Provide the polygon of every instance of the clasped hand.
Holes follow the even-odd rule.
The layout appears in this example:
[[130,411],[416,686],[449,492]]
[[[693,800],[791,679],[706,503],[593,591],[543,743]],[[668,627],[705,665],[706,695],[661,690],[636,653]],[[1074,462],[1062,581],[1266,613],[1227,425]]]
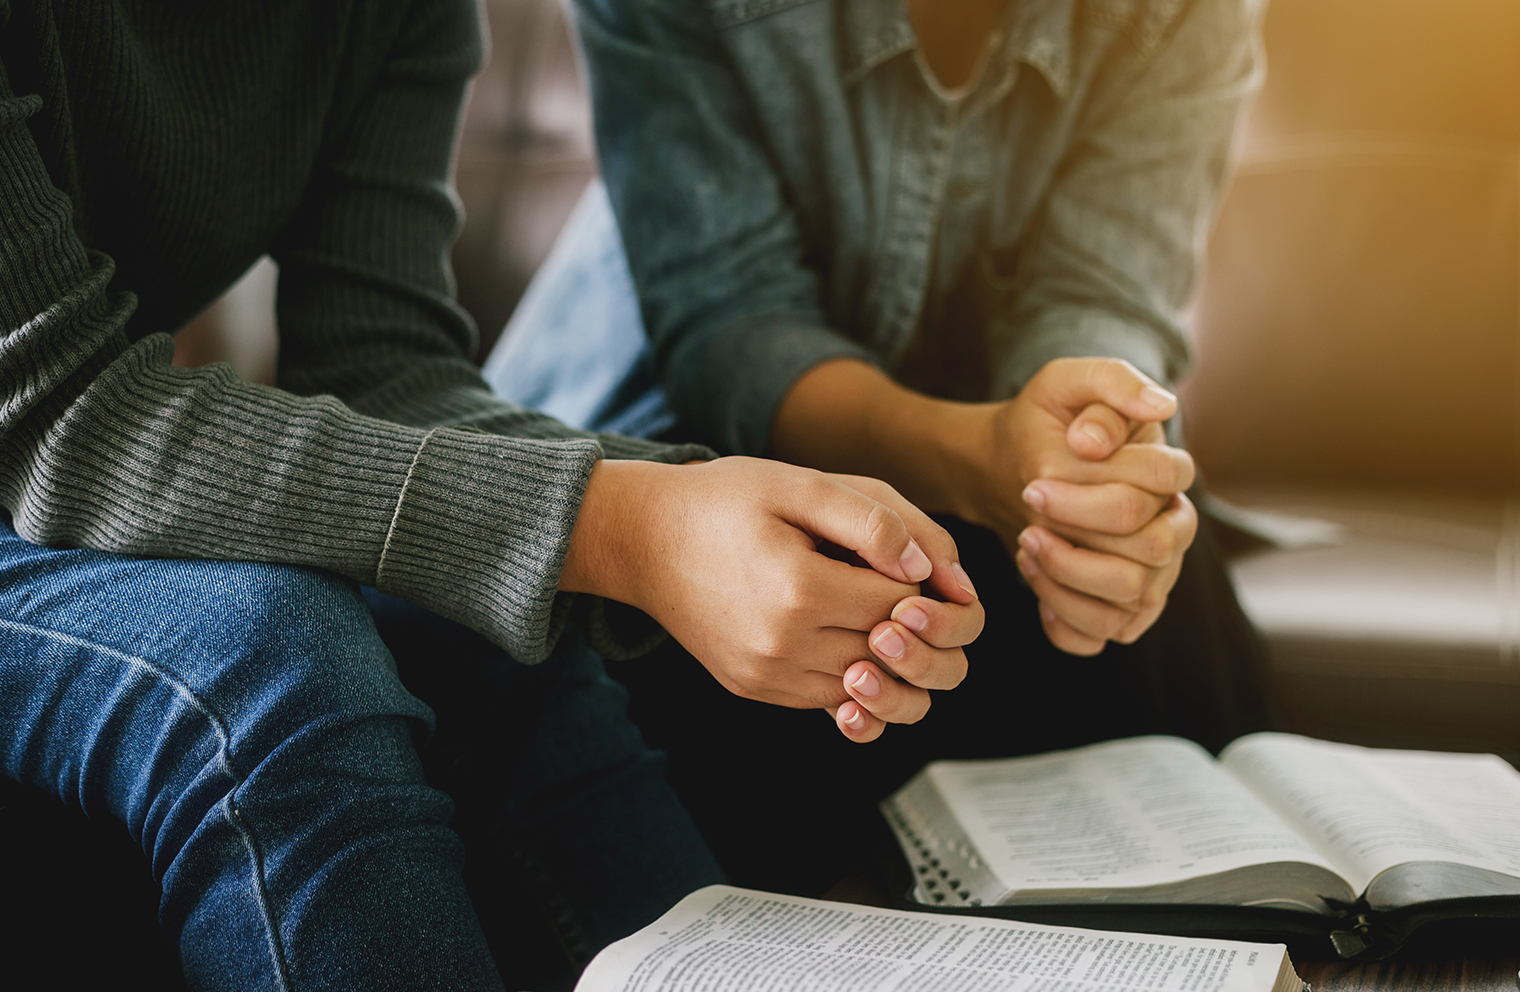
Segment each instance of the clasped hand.
[[873,479],[828,474],[771,461],[735,457],[687,467],[611,460],[598,463],[586,492],[560,584],[563,590],[596,592],[641,608],[659,622],[729,690],[743,697],[791,707],[827,709],[847,738],[862,742],[877,738],[887,722],[910,723],[922,718],[930,705],[929,690],[954,688],[966,674],[964,647],[980,632],[985,615],[948,534],[889,486]]
[[1014,399],[995,407],[992,454],[982,498],[986,522],[1002,536],[1040,604],[1042,626],[1054,645],[1075,655],[1096,655],[1109,640],[1130,644],[1158,619],[1197,529],[1197,512],[1183,493],[1194,482],[1195,466],[1186,451],[1165,444],[1162,423],[1176,412],[1176,399],[1127,363],[1116,359],[1060,359],[1047,364]]

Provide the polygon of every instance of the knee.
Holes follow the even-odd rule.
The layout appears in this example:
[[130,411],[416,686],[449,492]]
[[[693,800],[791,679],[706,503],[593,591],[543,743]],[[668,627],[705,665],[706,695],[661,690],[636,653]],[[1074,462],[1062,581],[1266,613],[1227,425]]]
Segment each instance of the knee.
[[[48,622],[85,646],[87,673],[70,663],[58,675],[77,687],[84,681],[103,690],[80,705],[97,713],[85,719],[112,725],[142,723],[135,733],[114,736],[132,742],[129,751],[151,752],[163,746],[186,755],[214,745],[233,776],[240,779],[293,738],[334,733],[334,728],[377,720],[403,723],[415,737],[430,730],[433,713],[402,686],[391,658],[355,585],[328,573],[281,565],[199,560],[145,560],[89,553],[62,570],[69,584]],[[102,594],[110,598],[114,610],[101,612],[97,605]],[[189,748],[184,735],[198,736],[202,743]]]
[[[185,595],[202,619],[193,626],[177,660],[157,659],[185,682],[174,715],[185,734],[201,740],[189,767],[157,776],[166,787],[156,799],[165,811],[160,830],[144,832],[157,868],[165,871],[191,836],[212,829],[236,847],[245,831],[262,845],[284,837],[290,851],[323,848],[318,839],[297,840],[323,825],[346,837],[385,831],[391,818],[424,823],[428,832],[443,828],[452,810],[447,798],[427,789],[416,746],[433,728],[432,710],[407,691],[356,587],[336,576],[299,568],[241,563],[215,563]],[[163,767],[169,747],[158,746],[146,765]],[[157,739],[165,746],[174,735],[166,729]]]
[[202,658],[193,671],[193,691],[226,720],[231,748],[242,764],[276,748],[294,736],[375,719],[397,719],[415,724],[413,733],[427,733],[434,719],[430,710],[406,690],[398,676],[395,661],[381,639],[362,596],[353,584],[330,574],[293,567],[233,563],[216,570],[215,581],[201,586],[208,595],[201,608],[213,621],[198,630],[198,645],[185,647]]

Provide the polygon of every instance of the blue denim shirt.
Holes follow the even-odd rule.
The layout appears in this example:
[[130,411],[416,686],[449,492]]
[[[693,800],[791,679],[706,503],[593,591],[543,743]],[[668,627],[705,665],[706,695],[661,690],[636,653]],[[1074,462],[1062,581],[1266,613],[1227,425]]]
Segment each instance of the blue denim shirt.
[[731,452],[763,453],[776,408],[795,379],[822,360],[847,355],[874,361],[910,385],[960,400],[1007,398],[1051,358],[1076,355],[1121,356],[1162,381],[1175,380],[1187,362],[1179,315],[1189,296],[1242,111],[1264,74],[1257,33],[1264,0],[1011,0],[971,83],[946,92],[923,61],[903,0],[573,0],[592,90],[598,152],[663,387],[676,411]]

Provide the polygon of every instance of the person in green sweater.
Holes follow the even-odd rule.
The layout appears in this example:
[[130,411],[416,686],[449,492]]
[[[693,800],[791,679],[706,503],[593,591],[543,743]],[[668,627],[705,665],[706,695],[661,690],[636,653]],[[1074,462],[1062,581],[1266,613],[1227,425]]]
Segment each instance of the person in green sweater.
[[[475,329],[453,300],[447,252],[459,218],[447,176],[463,91],[482,56],[477,12],[468,0],[163,5],[134,0],[0,0],[0,729],[0,764],[7,778],[124,825],[149,858],[191,988],[500,989],[518,967],[481,928],[462,880],[451,798],[428,783],[420,758],[435,728],[481,846],[541,885],[512,897],[541,903],[580,956],[650,920],[687,890],[722,877],[624,712],[626,700],[596,656],[628,659],[672,633],[732,692],[786,706],[825,709],[852,741],[924,715],[931,690],[953,688],[984,614],[948,535],[883,483],[751,459],[716,459],[707,448],[587,434],[494,398],[471,363]],[[266,252],[280,264],[278,389],[248,383],[224,366],[174,368],[171,335]],[[927,618],[890,676],[870,663],[869,641],[908,608]]]

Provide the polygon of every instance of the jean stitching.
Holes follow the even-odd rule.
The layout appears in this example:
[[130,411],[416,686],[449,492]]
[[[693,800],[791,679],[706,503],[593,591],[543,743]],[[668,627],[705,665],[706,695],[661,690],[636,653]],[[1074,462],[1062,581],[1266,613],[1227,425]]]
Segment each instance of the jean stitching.
[[228,819],[241,839],[254,866],[254,877],[260,911],[264,920],[281,989],[289,989],[288,968],[283,943],[270,906],[261,847],[238,811],[235,794],[244,782],[230,759],[230,736],[225,723],[184,681],[154,662],[71,634],[13,620],[0,619],[0,630],[9,629],[96,652],[141,670],[169,685],[213,726],[219,739],[218,758],[234,785],[227,795]]

